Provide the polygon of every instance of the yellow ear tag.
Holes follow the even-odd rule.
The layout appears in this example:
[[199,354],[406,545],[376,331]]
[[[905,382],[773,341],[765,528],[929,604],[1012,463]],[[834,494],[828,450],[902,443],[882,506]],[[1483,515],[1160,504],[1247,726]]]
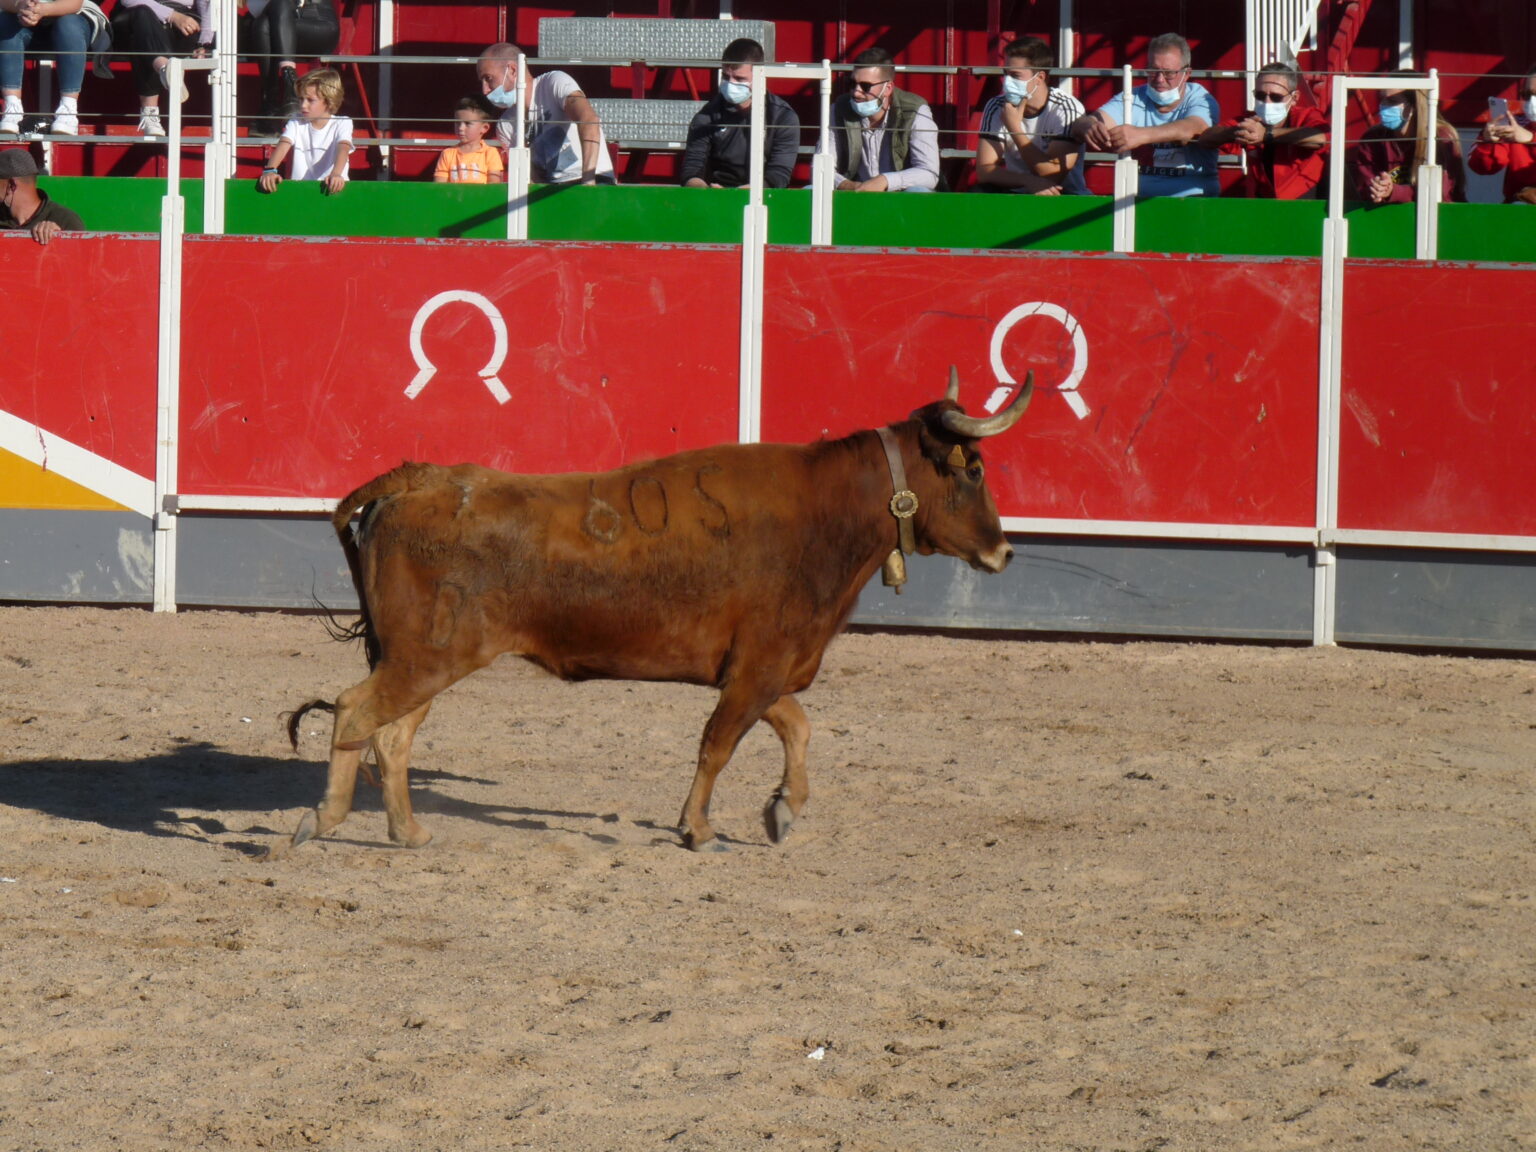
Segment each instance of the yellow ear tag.
[[956,468],[964,468],[966,463],[964,451],[960,445],[954,445],[948,459],[949,466]]

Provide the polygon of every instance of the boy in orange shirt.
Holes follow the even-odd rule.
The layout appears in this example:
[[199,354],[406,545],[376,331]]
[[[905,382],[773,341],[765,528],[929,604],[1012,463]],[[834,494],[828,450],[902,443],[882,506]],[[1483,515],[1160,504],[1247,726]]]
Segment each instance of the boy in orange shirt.
[[481,98],[465,97],[458,102],[455,111],[456,131],[459,144],[442,150],[432,178],[437,182],[500,183],[505,181],[505,170],[500,151],[484,142],[484,138],[493,127],[494,112]]

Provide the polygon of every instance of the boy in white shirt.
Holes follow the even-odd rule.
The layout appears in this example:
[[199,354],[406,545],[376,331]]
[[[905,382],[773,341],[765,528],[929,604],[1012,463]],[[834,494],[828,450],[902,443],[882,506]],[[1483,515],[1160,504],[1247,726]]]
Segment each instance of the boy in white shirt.
[[338,73],[330,69],[321,69],[307,74],[298,81],[297,87],[300,105],[299,117],[286,124],[258,183],[263,192],[272,192],[283,180],[278,167],[292,153],[291,180],[322,180],[328,195],[342,191],[348,178],[348,161],[352,149],[353,123],[350,118],[337,115],[344,98],[343,84]]

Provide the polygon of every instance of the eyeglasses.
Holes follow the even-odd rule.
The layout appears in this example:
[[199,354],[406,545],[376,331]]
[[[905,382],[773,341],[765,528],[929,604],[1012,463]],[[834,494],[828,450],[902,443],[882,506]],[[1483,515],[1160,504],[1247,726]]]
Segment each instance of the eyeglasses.
[[852,89],[856,91],[863,91],[872,93],[878,88],[892,81],[887,80],[883,80],[871,82],[865,82],[853,80],[851,84]]
[[1186,67],[1177,69],[1171,70],[1163,70],[1153,69],[1149,70],[1144,74],[1150,79],[1175,80],[1190,70]]
[[1253,93],[1255,100],[1261,102],[1278,103],[1282,103],[1290,98],[1291,92],[1281,93],[1269,92],[1255,89]]

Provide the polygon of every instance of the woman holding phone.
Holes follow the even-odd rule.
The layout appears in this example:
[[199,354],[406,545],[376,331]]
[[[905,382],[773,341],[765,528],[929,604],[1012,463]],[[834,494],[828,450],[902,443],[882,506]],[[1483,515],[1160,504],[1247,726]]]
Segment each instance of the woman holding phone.
[[1536,204],[1536,64],[1532,64],[1521,82],[1513,101],[1496,97],[1490,99],[1490,118],[1479,137],[1467,162],[1472,171],[1481,175],[1504,173],[1504,203],[1520,202]]

